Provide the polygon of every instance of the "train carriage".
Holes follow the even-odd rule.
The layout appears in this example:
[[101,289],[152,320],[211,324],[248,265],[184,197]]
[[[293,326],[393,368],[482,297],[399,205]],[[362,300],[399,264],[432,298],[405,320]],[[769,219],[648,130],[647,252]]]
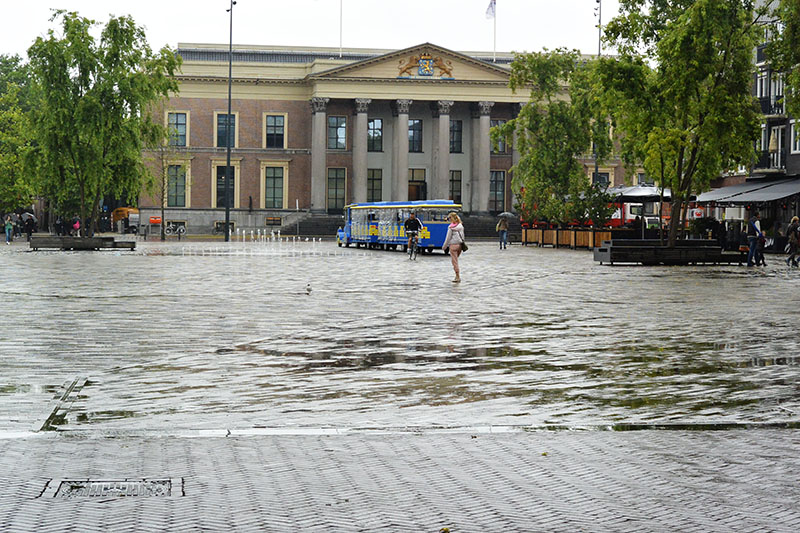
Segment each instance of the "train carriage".
[[352,204],[345,206],[345,226],[337,231],[337,241],[340,246],[349,246],[353,244],[358,247],[362,246],[374,249],[395,249],[399,247],[405,251],[407,247],[407,239],[404,229],[404,222],[413,211],[424,226],[419,235],[419,250],[431,253],[442,246],[446,236],[448,225],[447,214],[454,211],[459,212],[462,206],[449,200],[423,200],[421,201],[395,202],[379,202]]

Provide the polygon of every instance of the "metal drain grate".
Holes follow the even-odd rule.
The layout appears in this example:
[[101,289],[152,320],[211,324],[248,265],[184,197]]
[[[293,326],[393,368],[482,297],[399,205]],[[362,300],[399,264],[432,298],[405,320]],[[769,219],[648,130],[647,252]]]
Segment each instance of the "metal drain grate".
[[106,498],[129,497],[170,497],[183,495],[183,481],[181,477],[177,479],[135,479],[113,480],[50,480],[42,493],[41,497],[49,497],[67,499],[72,498]]

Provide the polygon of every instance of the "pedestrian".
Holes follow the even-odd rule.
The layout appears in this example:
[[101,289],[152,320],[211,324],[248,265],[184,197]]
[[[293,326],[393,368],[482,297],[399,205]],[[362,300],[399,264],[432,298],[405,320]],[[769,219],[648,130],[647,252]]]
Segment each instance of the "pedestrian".
[[14,225],[11,216],[7,215],[5,219],[4,229],[5,229],[6,240],[6,244],[9,245],[12,239],[12,234],[14,230]]
[[797,268],[798,264],[796,257],[798,254],[798,246],[800,239],[800,219],[798,216],[794,216],[791,220],[789,227],[787,229],[787,233],[789,245],[789,256],[786,260],[787,266],[791,265]]
[[747,235],[749,251],[748,250],[747,265],[750,266],[754,266],[756,262],[758,251],[758,241],[763,235],[760,226],[760,212],[755,211],[749,221],[747,228]]
[[26,235],[27,241],[30,242],[32,233],[35,231],[35,223],[33,217],[29,216],[24,223],[24,228]]
[[762,234],[758,239],[756,259],[756,266],[767,266],[765,259],[764,251],[766,244],[766,237]]
[[501,217],[496,226],[496,230],[499,234],[499,239],[500,249],[507,249],[508,222],[506,217]]
[[21,237],[21,220],[20,216],[16,213],[12,213],[11,215],[13,230],[13,237]]
[[455,278],[451,281],[454,283],[461,283],[459,263],[459,257],[462,252],[462,248],[465,242],[464,229],[460,218],[457,213],[452,212],[448,214],[449,224],[445,240],[442,247],[444,251],[448,249],[451,257],[451,261],[455,274]]

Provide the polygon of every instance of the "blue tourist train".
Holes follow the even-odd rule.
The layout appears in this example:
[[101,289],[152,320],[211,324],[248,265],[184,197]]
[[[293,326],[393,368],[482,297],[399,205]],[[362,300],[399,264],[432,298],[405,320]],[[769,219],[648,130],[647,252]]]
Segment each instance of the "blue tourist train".
[[401,247],[404,252],[407,248],[407,239],[404,229],[404,222],[413,211],[424,226],[419,235],[419,243],[420,251],[431,253],[436,249],[440,249],[445,239],[449,223],[447,219],[448,213],[461,211],[461,204],[457,204],[450,200],[421,200],[419,201],[358,203],[345,206],[345,225],[337,231],[337,242],[339,246],[349,246],[353,244],[358,247],[363,246],[367,248],[392,250]]

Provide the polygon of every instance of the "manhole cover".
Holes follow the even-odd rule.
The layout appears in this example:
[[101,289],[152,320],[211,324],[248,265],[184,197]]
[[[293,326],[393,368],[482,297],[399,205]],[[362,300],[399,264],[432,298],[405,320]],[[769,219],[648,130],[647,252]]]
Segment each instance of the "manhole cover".
[[169,497],[182,495],[183,489],[183,479],[135,479],[113,480],[75,480],[71,479],[59,480],[50,480],[40,497],[69,498],[86,498],[145,497],[151,496],[160,497]]

